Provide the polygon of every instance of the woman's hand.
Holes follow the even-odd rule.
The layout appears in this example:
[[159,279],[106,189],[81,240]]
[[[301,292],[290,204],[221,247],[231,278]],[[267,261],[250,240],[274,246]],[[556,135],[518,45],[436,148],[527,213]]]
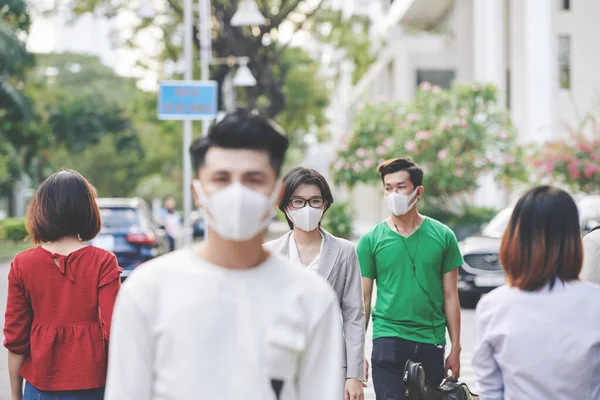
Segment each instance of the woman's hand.
[[352,378],[348,378],[346,381],[344,391],[344,400],[364,400],[364,396],[363,383],[356,379]]

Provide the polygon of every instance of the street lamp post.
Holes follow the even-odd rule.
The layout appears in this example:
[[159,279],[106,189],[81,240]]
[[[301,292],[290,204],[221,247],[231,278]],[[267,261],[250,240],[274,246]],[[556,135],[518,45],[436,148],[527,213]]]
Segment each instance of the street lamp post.
[[[189,151],[193,136],[191,120],[183,120],[183,195],[184,227],[184,247],[192,243],[192,230],[191,221],[192,199],[191,187],[192,183],[192,165]],[[211,11],[210,0],[198,0],[199,10],[199,16],[198,21],[199,25],[201,80],[206,81],[210,80],[209,67],[211,62],[212,54],[211,23],[210,25]],[[184,81],[193,81],[193,0],[184,0]],[[261,25],[265,23],[265,19],[260,12],[254,0],[241,0],[238,8],[231,21],[233,26],[244,26]],[[143,19],[151,19],[156,13],[151,0],[143,0],[137,10],[138,16]],[[246,72],[250,72],[245,64],[241,65],[242,73],[246,75],[243,81],[247,83],[250,80]],[[209,125],[208,121],[203,121],[202,128],[203,136],[207,134]]]

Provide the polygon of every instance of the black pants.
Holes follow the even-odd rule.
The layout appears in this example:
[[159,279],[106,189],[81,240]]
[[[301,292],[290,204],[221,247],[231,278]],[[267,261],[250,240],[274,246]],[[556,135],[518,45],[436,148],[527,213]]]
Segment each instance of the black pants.
[[372,357],[372,377],[377,400],[393,400],[406,399],[403,377],[405,365],[408,360],[422,363],[428,383],[435,386],[439,385],[443,380],[445,371],[444,360],[445,352],[443,346],[419,343],[393,337],[374,338]]

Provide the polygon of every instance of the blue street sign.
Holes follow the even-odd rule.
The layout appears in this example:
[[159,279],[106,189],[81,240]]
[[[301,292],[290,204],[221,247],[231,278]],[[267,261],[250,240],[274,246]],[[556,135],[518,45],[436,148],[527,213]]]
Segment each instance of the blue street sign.
[[158,118],[161,120],[196,120],[215,119],[218,110],[217,95],[217,81],[161,81],[158,96]]

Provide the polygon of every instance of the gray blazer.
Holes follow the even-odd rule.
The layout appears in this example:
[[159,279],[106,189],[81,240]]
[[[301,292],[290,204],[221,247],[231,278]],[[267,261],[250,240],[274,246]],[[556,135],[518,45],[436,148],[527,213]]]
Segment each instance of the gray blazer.
[[580,277],[583,280],[591,282],[600,285],[600,229],[589,233],[583,239],[583,248],[584,252],[583,265]]
[[[343,328],[345,344],[346,377],[364,380],[365,313],[362,291],[362,284],[360,268],[354,244],[346,240],[336,237],[321,229],[324,241],[322,252],[318,264],[318,272],[327,279],[337,294],[342,312]],[[293,232],[289,232],[280,238],[266,243],[265,248],[270,251],[282,255],[287,258],[289,254],[289,241]]]

